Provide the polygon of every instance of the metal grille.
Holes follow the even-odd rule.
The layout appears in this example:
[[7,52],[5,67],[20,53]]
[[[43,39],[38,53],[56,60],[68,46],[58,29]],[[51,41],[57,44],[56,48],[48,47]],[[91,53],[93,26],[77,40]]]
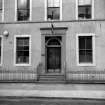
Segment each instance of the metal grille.
[[[69,81],[73,83],[77,82],[79,83],[83,82],[84,83],[105,83],[105,71],[71,71],[67,73],[66,74],[66,81]],[[21,71],[11,71],[4,70],[0,71],[0,82],[34,82],[38,80],[38,75],[39,75],[37,71],[37,73],[34,71],[23,71],[25,70]]]
[[37,78],[37,74],[33,71],[20,71],[22,70],[18,71],[11,71],[3,70],[1,71],[0,72],[0,82],[11,82],[9,81],[16,82],[20,82],[18,81],[22,82],[26,82],[25,81],[29,82],[33,81],[34,83]]
[[99,83],[97,82],[104,83],[105,83],[105,71],[70,71],[69,74],[68,72],[66,78],[67,76],[68,80],[73,81],[84,82],[88,83],[87,82],[91,83],[92,82]]

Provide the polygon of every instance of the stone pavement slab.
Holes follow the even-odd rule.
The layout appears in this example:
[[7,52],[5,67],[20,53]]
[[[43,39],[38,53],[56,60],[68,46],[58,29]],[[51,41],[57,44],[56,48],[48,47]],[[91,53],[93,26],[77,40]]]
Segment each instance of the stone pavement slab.
[[105,91],[105,84],[42,84],[28,83],[0,83],[0,89],[18,89],[33,90],[96,90],[99,91],[97,90],[101,91],[99,90]]
[[84,98],[101,99],[105,99],[105,85],[101,84],[43,84],[21,83],[1,83],[0,86],[0,96],[18,96],[35,97],[53,97],[74,98]]

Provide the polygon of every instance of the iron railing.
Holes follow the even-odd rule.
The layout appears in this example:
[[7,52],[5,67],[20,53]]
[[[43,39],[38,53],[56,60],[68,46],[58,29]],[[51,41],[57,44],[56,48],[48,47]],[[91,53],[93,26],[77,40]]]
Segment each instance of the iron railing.
[[66,74],[66,79],[71,82],[75,82],[73,83],[77,82],[80,83],[78,82],[82,83],[80,82],[89,83],[105,83],[105,71],[71,71],[67,73]]
[[[68,81],[72,83],[78,82],[79,83],[83,82],[86,83],[105,83],[105,71],[70,71],[65,73],[66,76],[65,81]],[[38,79],[38,72],[37,72],[30,70],[31,71],[27,70],[29,71],[25,70],[15,70],[17,71],[9,70],[3,70],[1,71],[0,72],[0,82],[36,82]]]
[[37,73],[36,72],[31,70],[29,71],[22,70],[14,71],[10,70],[12,71],[8,70],[9,71],[5,70],[1,70],[3,71],[0,71],[0,82],[35,82],[35,81],[37,78]]

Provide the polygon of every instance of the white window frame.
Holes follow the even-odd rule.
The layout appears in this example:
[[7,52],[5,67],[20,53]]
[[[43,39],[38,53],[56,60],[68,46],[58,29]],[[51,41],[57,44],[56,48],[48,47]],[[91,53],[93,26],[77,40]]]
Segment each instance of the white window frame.
[[0,35],[1,41],[1,61],[0,66],[2,66],[3,62],[3,35]]
[[1,21],[3,22],[4,20],[4,0],[2,0],[2,12],[1,10],[2,17],[1,15],[2,19]]
[[[77,62],[77,66],[96,66],[95,53],[95,34],[93,33],[79,33],[81,34],[77,34],[76,37],[76,54]],[[91,63],[79,63],[79,41],[78,40],[79,36],[92,36],[92,56],[93,62]]]
[[32,21],[32,0],[30,0],[30,15],[29,20],[19,21],[18,21],[17,16],[17,4],[18,0],[15,0],[15,21],[21,22],[22,22],[26,21],[24,22],[28,21]]
[[[14,38],[14,65],[17,66],[31,66],[31,35],[15,35]],[[29,37],[29,63],[27,64],[23,63],[17,64],[16,61],[16,38],[24,38],[25,37]]]
[[[62,21],[62,0],[60,0],[60,19],[58,20],[49,20],[52,21]],[[47,18],[47,0],[45,0],[45,21],[49,21]]]
[[76,20],[93,20],[94,18],[94,0],[92,0],[92,6],[91,4],[92,8],[91,11],[92,15],[91,13],[92,16],[91,19],[79,19],[78,16],[78,0],[76,0]]

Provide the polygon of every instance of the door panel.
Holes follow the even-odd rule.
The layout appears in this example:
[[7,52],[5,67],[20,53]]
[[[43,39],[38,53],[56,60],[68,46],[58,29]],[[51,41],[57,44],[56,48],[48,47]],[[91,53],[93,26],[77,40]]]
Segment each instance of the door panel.
[[47,47],[47,72],[54,72],[52,73],[60,72],[61,68],[61,47]]

